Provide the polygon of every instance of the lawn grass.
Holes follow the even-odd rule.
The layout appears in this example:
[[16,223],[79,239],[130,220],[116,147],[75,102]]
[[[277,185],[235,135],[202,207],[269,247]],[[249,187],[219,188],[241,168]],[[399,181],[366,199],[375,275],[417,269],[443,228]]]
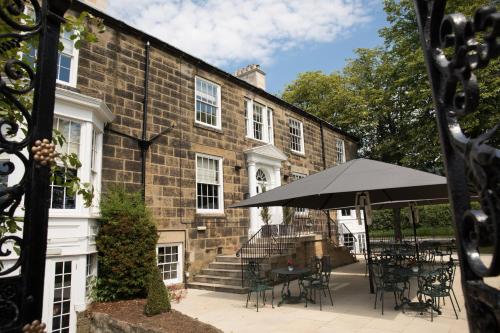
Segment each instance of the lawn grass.
[[[454,237],[454,229],[450,226],[422,226],[417,228],[417,237],[426,237],[439,236]],[[390,237],[394,236],[394,229],[386,229],[384,230],[370,230],[370,237]],[[401,230],[404,237],[413,237],[413,228],[405,228]]]

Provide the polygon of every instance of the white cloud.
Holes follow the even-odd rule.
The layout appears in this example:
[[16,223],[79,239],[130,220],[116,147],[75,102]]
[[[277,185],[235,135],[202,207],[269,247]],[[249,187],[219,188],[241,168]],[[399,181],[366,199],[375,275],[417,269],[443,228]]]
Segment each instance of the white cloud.
[[354,28],[370,19],[365,10],[369,0],[169,0],[109,0],[109,12],[120,19],[185,51],[210,63],[221,66],[244,62],[251,63],[269,64],[277,52],[300,47],[307,43],[325,43],[333,41]]

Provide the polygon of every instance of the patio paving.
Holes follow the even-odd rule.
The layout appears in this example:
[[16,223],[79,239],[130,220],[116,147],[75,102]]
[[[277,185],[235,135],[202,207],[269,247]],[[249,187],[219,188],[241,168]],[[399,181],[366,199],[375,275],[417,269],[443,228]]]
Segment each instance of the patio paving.
[[[369,293],[368,279],[364,276],[365,268],[363,259],[357,263],[334,269],[330,283],[334,304],[333,308],[327,298],[323,298],[323,312],[319,308],[319,304],[310,304],[305,308],[304,303],[296,304],[284,304],[280,307],[276,306],[280,296],[281,285],[275,287],[275,308],[271,309],[271,304],[267,304],[256,313],[254,294],[248,308],[245,308],[246,295],[230,294],[203,290],[189,289],[186,297],[179,304],[174,303],[173,308],[185,314],[210,324],[226,332],[242,333],[249,332],[278,332],[282,333],[305,332],[358,332],[362,333],[389,332],[401,332],[405,333],[418,332],[451,332],[455,333],[468,332],[468,328],[459,279],[460,277],[458,268],[454,288],[462,311],[456,320],[449,299],[442,309],[443,314],[434,317],[434,322],[431,322],[430,313],[421,314],[413,312],[404,313],[394,310],[394,296],[389,293],[385,295],[384,315],[381,314],[380,304],[374,309],[374,295]],[[488,282],[496,287],[500,287],[500,277]],[[291,282],[297,289],[297,281]],[[411,287],[415,289],[416,281]]]

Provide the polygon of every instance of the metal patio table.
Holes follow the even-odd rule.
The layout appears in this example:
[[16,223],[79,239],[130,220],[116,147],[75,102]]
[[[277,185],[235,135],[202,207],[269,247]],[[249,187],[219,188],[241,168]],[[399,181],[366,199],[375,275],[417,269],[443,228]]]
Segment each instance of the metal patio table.
[[[308,268],[300,268],[294,267],[293,270],[289,270],[287,266],[282,268],[277,268],[272,270],[272,274],[273,273],[284,279],[283,285],[281,291],[281,299],[277,306],[279,306],[284,303],[296,304],[307,297],[307,292],[305,287],[301,278],[302,277],[311,273],[311,270]],[[299,295],[295,296],[292,295],[290,289],[290,282],[298,278]]]
[[[401,309],[405,312],[405,305],[409,311],[423,312],[431,308],[440,315],[442,313],[440,309],[433,303],[429,300],[425,301],[424,300],[417,290],[417,301],[413,301],[407,297],[403,297],[400,305],[395,307],[396,310]],[[408,278],[408,284],[411,278],[417,278],[417,280],[419,276],[430,276],[437,273],[435,270],[430,270],[427,268],[419,267],[416,271],[409,267],[400,267],[396,269],[397,273],[402,277]]]

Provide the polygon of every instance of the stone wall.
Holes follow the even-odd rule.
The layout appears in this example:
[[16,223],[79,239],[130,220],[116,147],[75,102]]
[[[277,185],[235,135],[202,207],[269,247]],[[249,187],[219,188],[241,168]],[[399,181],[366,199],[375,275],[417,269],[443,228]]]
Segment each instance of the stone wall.
[[[151,47],[147,128],[146,138],[150,138],[173,125],[173,129],[153,143],[146,155],[146,200],[162,232],[187,230],[186,262],[191,264],[189,271],[194,273],[214,258],[217,253],[233,253],[247,237],[248,223],[248,209],[226,209],[221,215],[201,215],[196,213],[195,153],[202,153],[223,157],[224,208],[241,200],[249,190],[244,150],[264,144],[245,137],[244,98],[250,98],[272,108],[274,115],[275,146],[288,156],[288,161],[282,165],[282,175],[290,174],[295,169],[311,174],[323,169],[320,122],[284,106],[256,89],[252,89],[204,66],[160,43],[152,41]],[[113,25],[108,26],[97,42],[92,44],[83,43],[79,53],[79,62],[77,90],[83,94],[102,99],[116,116],[110,127],[114,130],[137,138],[141,137],[144,91],[145,47],[146,36]],[[131,190],[140,190],[141,172],[140,150],[134,140],[106,131],[104,137],[102,178],[104,191],[112,184],[124,185]],[[195,124],[195,75],[217,83],[221,88],[222,130],[217,130]],[[347,160],[355,156],[356,142],[328,127],[324,127],[326,161],[327,167],[337,164],[335,146],[337,137],[346,140],[346,150]],[[304,123],[305,157],[290,152],[288,120],[290,116]],[[206,227],[206,231],[198,231],[196,227]]]

